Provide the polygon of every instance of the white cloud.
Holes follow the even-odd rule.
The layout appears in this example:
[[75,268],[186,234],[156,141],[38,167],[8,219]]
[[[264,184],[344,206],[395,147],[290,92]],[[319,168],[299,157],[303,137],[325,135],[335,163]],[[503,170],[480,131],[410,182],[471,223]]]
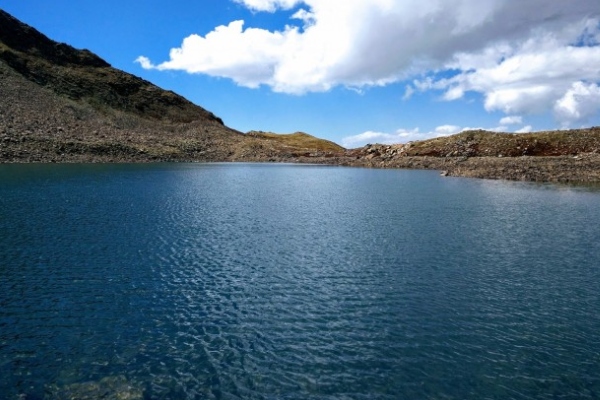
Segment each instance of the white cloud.
[[343,138],[341,143],[343,147],[350,148],[360,147],[370,143],[389,144],[406,143],[412,141],[424,140],[429,138],[446,136],[459,133],[465,130],[476,129],[480,128],[463,128],[453,125],[442,125],[431,131],[425,132],[421,132],[419,128],[409,129],[399,129],[394,133],[389,133],[369,131],[356,135]]
[[[484,108],[489,111],[501,111],[507,114],[519,113],[524,114],[539,113],[554,109],[556,118],[564,123],[569,122],[582,121],[598,112],[597,101],[593,83],[584,88],[584,82],[600,82],[600,46],[588,47],[571,45],[579,37],[571,31],[577,32],[572,25],[554,33],[536,31],[530,39],[512,47],[503,44],[485,49],[479,54],[457,55],[449,66],[459,69],[460,73],[450,78],[435,79],[428,77],[414,83],[415,88],[422,90],[444,90],[443,100],[453,100],[463,97],[468,90],[484,94]],[[600,33],[600,24],[597,23],[595,29]],[[585,23],[585,31],[590,30]],[[499,59],[493,61],[493,56]]]
[[527,133],[532,132],[533,128],[531,125],[526,125],[520,129],[515,131],[515,133]]
[[554,112],[558,119],[566,126],[573,122],[582,122],[594,115],[600,110],[600,87],[596,84],[592,83],[588,84],[580,81],[572,84],[571,88],[567,90],[563,97],[557,100],[554,106]]
[[139,56],[135,61],[139,63],[144,69],[150,69],[154,68],[153,64],[151,62],[147,57],[143,56]]
[[441,125],[443,126],[436,127],[434,131],[436,135],[441,136],[449,135],[457,133],[461,131],[461,127],[453,125]]
[[243,4],[250,9],[257,11],[261,11],[274,12],[277,8],[288,9],[292,8],[302,1],[296,0],[233,0],[237,3]]
[[229,78],[239,85],[251,88],[267,85],[275,92],[298,94],[327,91],[339,85],[358,90],[413,79],[412,84],[406,85],[403,100],[410,100],[415,91],[441,91],[443,100],[452,101],[464,98],[469,91],[482,94],[486,111],[502,111],[508,116],[500,122],[501,126],[522,124],[517,116],[551,111],[563,126],[584,121],[600,111],[597,92],[600,79],[600,9],[596,0],[578,0],[564,1],[530,0],[523,2],[503,0],[231,0],[253,11],[274,13],[280,10],[295,10],[287,25],[283,30],[273,31],[251,26],[241,20],[217,27],[204,36],[193,34],[184,39],[180,47],[171,50],[167,61],[154,64],[142,55],[136,61],[145,69],[177,70]]
[[[172,69],[230,78],[242,86],[255,87],[265,84],[279,92],[296,93],[327,90],[337,85],[357,87],[383,85],[435,70],[457,68],[462,72],[457,78],[446,82],[446,100],[459,99],[466,91],[475,90],[486,94],[486,109],[510,112],[520,110],[529,111],[532,104],[541,99],[544,106],[552,105],[554,100],[565,94],[558,89],[549,90],[557,80],[562,84],[569,74],[564,69],[570,64],[572,80],[599,79],[596,53],[600,50],[589,47],[570,48],[565,46],[585,34],[585,43],[596,43],[599,37],[597,0],[578,0],[566,1],[529,0],[525,3],[508,0],[303,0],[234,0],[252,10],[271,12],[301,6],[285,30],[273,31],[250,27],[244,29],[244,21],[234,21],[225,26],[221,26],[204,36],[191,35],[185,39],[180,48],[172,49],[168,61],[154,65],[146,58],[137,58],[143,68]],[[554,47],[540,50],[536,43],[553,31]],[[294,27],[296,18],[302,21],[304,30]],[[528,50],[522,47],[529,42]]]
[[136,60],[145,68],[152,68],[160,70],[184,70],[191,73],[205,73],[211,75],[231,78],[240,85],[255,88],[266,81],[270,81],[279,56],[279,50],[283,43],[298,35],[297,29],[291,28],[283,32],[272,33],[261,29],[249,29],[243,30],[244,21],[239,20],[231,22],[228,26],[220,26],[205,36],[193,35],[185,38],[180,48],[171,49],[170,60],[155,66],[145,57],[141,56]]
[[501,119],[500,122],[501,125],[515,125],[522,124],[522,117],[520,116],[506,116]]
[[392,134],[388,133],[369,131],[356,135],[343,138],[341,143],[344,148],[355,148],[363,146],[370,143],[389,144],[404,143],[415,140],[421,140],[427,137],[427,135],[420,133],[418,128],[416,128],[411,130],[401,129]]
[[408,84],[405,88],[405,92],[402,99],[404,100],[408,100],[411,98],[415,91],[413,87],[409,85]]

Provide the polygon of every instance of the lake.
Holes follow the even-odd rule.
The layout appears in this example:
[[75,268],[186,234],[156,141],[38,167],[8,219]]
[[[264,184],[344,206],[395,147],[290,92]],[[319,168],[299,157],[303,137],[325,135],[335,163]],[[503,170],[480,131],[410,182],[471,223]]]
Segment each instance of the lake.
[[130,398],[135,399],[600,399],[600,193],[599,189],[441,177],[437,172],[272,164],[149,164],[141,165],[0,165],[0,399]]

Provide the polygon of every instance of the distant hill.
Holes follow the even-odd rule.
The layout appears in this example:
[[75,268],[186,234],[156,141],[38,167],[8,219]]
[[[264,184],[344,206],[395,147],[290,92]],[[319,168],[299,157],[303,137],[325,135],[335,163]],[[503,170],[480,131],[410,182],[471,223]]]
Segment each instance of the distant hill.
[[256,131],[251,131],[246,134],[253,137],[261,138],[277,142],[293,151],[299,152],[304,151],[314,151],[334,153],[336,154],[343,153],[345,149],[333,142],[326,140],[317,138],[304,132],[297,132],[289,134],[278,134],[270,132]]
[[521,134],[492,132],[483,130],[475,130],[465,131],[457,134],[403,144],[387,145],[376,144],[353,150],[352,153],[359,155],[363,153],[390,158],[394,156],[425,156],[449,158],[454,157],[509,157],[532,156],[540,157],[577,155],[584,153],[600,153],[600,127],[553,131],[546,131]]
[[384,168],[400,168],[433,169],[441,170],[445,176],[455,176],[549,182],[600,183],[600,127],[528,133],[524,134],[502,133],[479,130],[467,131],[450,136],[393,145],[373,144],[356,149],[348,150],[342,164]]

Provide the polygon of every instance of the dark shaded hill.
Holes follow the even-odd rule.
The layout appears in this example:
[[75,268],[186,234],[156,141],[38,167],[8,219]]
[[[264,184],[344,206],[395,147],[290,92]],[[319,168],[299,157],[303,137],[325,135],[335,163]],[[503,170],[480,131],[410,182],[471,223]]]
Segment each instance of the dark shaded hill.
[[104,60],[87,50],[77,50],[66,44],[54,42],[33,28],[22,23],[0,9],[0,59],[17,72],[27,79],[73,100],[84,100],[100,108],[106,107],[135,114],[143,117],[172,122],[188,122],[204,119],[223,123],[218,117],[172,92],[163,90],[140,78],[113,68]]

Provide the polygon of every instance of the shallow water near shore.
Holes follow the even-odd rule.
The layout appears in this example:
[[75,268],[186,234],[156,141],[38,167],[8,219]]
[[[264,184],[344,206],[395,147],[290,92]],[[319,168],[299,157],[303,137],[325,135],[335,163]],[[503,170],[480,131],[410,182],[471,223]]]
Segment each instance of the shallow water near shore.
[[96,398],[98,393],[117,398],[172,399],[382,399],[412,398],[499,399],[600,398],[600,191],[594,189],[443,177],[434,171],[383,170],[305,165],[223,164],[38,165],[0,165],[0,399]]

